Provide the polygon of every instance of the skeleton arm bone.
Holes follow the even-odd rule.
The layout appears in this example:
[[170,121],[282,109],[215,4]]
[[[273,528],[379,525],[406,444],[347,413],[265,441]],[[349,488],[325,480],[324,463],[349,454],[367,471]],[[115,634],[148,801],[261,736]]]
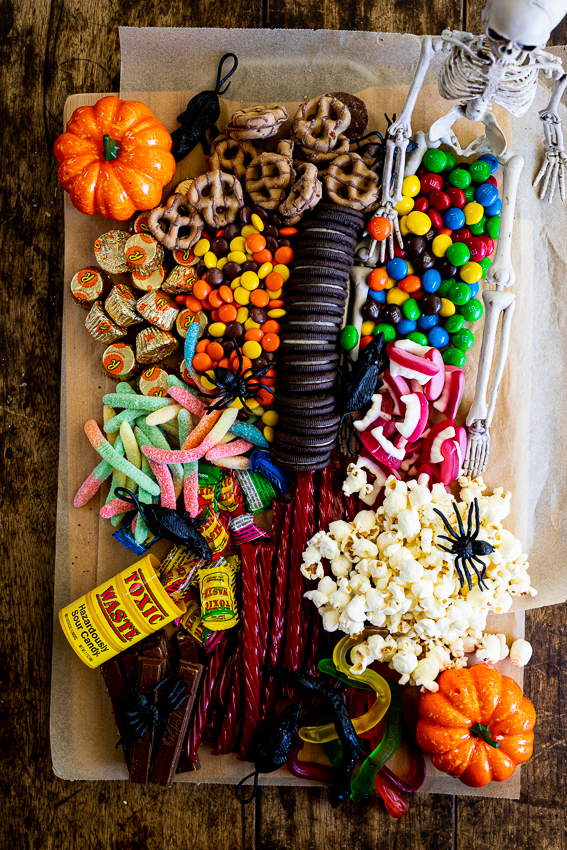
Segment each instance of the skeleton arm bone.
[[545,143],[545,150],[543,163],[533,183],[534,187],[541,183],[541,188],[539,194],[540,199],[544,199],[547,193],[549,204],[552,200],[557,182],[559,182],[560,196],[565,201],[565,171],[567,164],[567,158],[564,151],[564,145],[561,121],[558,114],[558,109],[561,98],[567,86],[567,76],[562,67],[552,68],[549,75],[556,76],[553,92],[547,107],[538,114],[544,125]]
[[511,257],[512,233],[516,203],[517,190],[521,171],[523,167],[524,161],[522,155],[514,155],[508,150],[499,160],[503,165],[503,174],[502,209],[500,219],[500,229],[495,257],[487,273],[487,283],[493,284],[499,288],[512,286],[515,278]]

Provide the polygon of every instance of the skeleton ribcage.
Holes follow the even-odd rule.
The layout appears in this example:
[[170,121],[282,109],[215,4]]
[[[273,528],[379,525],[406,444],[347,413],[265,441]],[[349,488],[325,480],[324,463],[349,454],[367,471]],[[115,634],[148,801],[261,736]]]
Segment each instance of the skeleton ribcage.
[[[444,99],[468,101],[477,98],[500,105],[515,117],[523,116],[533,101],[536,93],[538,69],[537,64],[498,66],[482,57],[455,48],[443,66],[439,76],[439,92]],[[519,58],[520,63],[527,54],[521,54]]]

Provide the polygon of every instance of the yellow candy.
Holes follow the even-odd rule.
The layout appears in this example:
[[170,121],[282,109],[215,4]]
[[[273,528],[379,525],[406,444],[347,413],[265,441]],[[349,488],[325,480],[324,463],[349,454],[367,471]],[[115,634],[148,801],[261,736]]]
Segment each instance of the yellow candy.
[[281,308],[277,308],[271,310],[267,312],[268,317],[273,319],[277,319],[281,318],[286,315],[286,310],[285,310]]
[[246,305],[250,303],[250,292],[246,289],[239,285],[234,291],[234,298],[237,303],[241,305]]
[[223,257],[217,260],[217,268],[221,270],[222,270],[228,261],[228,257]]
[[241,236],[245,239],[246,239],[251,235],[259,232],[257,228],[249,224],[250,225],[245,225],[241,230]]
[[238,409],[238,410],[243,408],[243,402],[239,400],[241,399],[236,399],[236,400],[232,402],[229,406],[229,407]]
[[208,332],[215,337],[222,337],[226,330],[226,325],[222,322],[215,322],[210,324],[208,328]]
[[213,389],[217,386],[209,379],[209,377],[214,379],[214,372],[211,370],[205,374],[200,376],[200,381],[202,386],[208,389]]
[[258,231],[262,232],[264,229],[264,223],[263,221],[258,214],[254,213],[251,217],[251,223],[256,227]]
[[259,277],[257,273],[252,271],[245,271],[241,276],[241,286],[247,290],[252,291],[258,288],[260,281]]
[[283,289],[278,289],[280,290],[268,290],[268,296],[269,294],[271,300],[275,300],[280,298],[283,291]]
[[425,235],[431,228],[431,220],[424,212],[414,211],[407,216],[407,227],[414,235]]
[[410,198],[416,197],[420,190],[420,180],[414,175],[409,175],[403,180],[402,187],[402,195],[412,197]]
[[280,417],[276,410],[267,410],[263,415],[261,420],[263,424],[271,427],[275,427],[279,422]]
[[402,200],[395,205],[395,209],[400,215],[404,215],[408,214],[413,210],[415,203],[412,196],[406,196],[402,194]]
[[289,279],[290,275],[290,271],[287,265],[281,264],[276,264],[273,270],[282,276],[284,284]]
[[411,232],[407,223],[408,216],[401,216],[403,217],[399,220],[400,230],[403,237],[407,236]]
[[257,274],[260,279],[264,279],[269,274],[273,271],[273,266],[271,262],[267,262],[262,264],[258,270]]
[[373,320],[367,320],[362,323],[360,332],[361,336],[370,336],[375,328],[376,324]]
[[241,252],[246,253],[246,241],[243,236],[239,236],[232,239],[230,243],[230,251],[235,252]]
[[455,314],[456,310],[455,304],[448,299],[442,297],[441,302],[441,309],[439,315],[443,317],[449,317]]
[[261,325],[250,318],[247,318],[244,323],[245,330],[247,331],[252,329],[256,329],[261,327]]
[[238,308],[236,321],[242,324],[248,319],[249,313],[249,309],[242,306]]
[[385,290],[389,290],[396,286],[397,282],[397,281],[390,277],[388,277],[388,280],[386,285],[385,286]]
[[246,400],[247,405],[251,410],[255,410],[256,408],[260,407],[259,403],[256,399],[252,398]]
[[253,340],[247,340],[242,347],[243,354],[253,360],[261,356],[262,350],[261,344]]
[[263,434],[265,438],[269,443],[274,442],[275,438],[275,430],[273,427],[269,426],[265,426],[263,430]]
[[218,261],[216,255],[211,251],[207,251],[203,258],[205,265],[208,269],[216,268]]
[[409,293],[405,292],[397,287],[396,288],[390,289],[387,293],[386,299],[387,303],[396,305],[401,306],[404,302],[410,298]]
[[210,244],[209,240],[205,239],[200,239],[195,245],[193,249],[193,253],[198,257],[204,256],[206,252],[210,251]]
[[432,251],[434,255],[441,258],[445,256],[448,248],[453,244],[453,242],[450,236],[446,234],[442,234],[437,236],[433,239],[432,246]]
[[408,260],[406,258],[406,262],[408,267],[408,275],[410,274],[414,274],[415,272],[415,270],[412,263]]
[[236,263],[240,265],[246,262],[246,253],[239,251],[233,251],[228,254],[228,260]]
[[460,268],[460,276],[463,281],[469,284],[477,283],[482,277],[483,270],[480,264],[473,261],[469,261]]
[[239,276],[232,280],[230,286],[233,291],[234,291],[241,286],[241,277]]
[[479,223],[484,214],[484,207],[480,204],[476,202],[472,202],[465,205],[463,211],[465,215],[465,221],[467,225],[473,225]]

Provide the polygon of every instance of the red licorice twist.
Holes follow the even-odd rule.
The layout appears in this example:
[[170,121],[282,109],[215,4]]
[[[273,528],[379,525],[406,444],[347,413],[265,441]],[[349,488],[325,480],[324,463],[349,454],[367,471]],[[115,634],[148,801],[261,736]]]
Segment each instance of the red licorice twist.
[[260,719],[261,689],[260,661],[259,610],[259,595],[262,591],[259,585],[256,547],[244,543],[241,547],[242,571],[242,661],[244,692],[244,706],[241,743],[238,758],[242,760],[248,760],[252,752],[254,735]]
[[217,645],[208,659],[207,665],[200,692],[187,741],[187,758],[193,762],[197,762],[197,753],[206,723],[208,709],[211,699],[215,682],[224,661],[228,642],[228,634],[226,633]]
[[229,754],[232,750],[236,740],[237,727],[241,705],[243,692],[242,687],[242,652],[243,648],[242,629],[240,631],[232,679],[231,683],[226,711],[222,722],[221,729],[216,744],[210,752],[214,755]]

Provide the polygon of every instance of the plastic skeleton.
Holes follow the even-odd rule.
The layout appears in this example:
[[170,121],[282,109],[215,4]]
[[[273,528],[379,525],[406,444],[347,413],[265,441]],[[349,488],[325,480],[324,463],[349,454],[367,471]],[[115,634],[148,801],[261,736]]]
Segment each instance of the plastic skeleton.
[[[423,40],[417,69],[400,116],[389,128],[383,172],[381,204],[375,215],[388,217],[393,226],[388,245],[392,257],[395,234],[401,246],[402,240],[395,204],[402,200],[401,188],[404,176],[416,173],[426,149],[445,145],[461,156],[492,152],[504,168],[500,233],[494,260],[487,274],[487,283],[494,285],[494,289],[483,292],[486,313],[475,396],[466,421],[469,440],[463,470],[468,475],[478,475],[485,469],[489,450],[489,433],[508,350],[515,295],[506,289],[514,284],[515,277],[511,261],[511,240],[517,189],[524,158],[508,150],[506,139],[491,109],[491,102],[500,105],[516,118],[524,115],[535,98],[539,71],[556,82],[548,107],[539,113],[545,128],[545,158],[533,185],[541,183],[540,196],[551,202],[557,185],[565,201],[565,155],[558,106],[567,84],[567,76],[559,60],[542,49],[554,28],[567,13],[567,0],[489,0],[482,14],[483,35],[446,31],[439,37],[426,36]],[[412,134],[411,117],[428,69],[435,54],[447,50],[451,51],[440,72],[438,86],[442,98],[461,101],[431,125],[427,134],[418,131],[414,138],[418,148],[406,157],[406,149]],[[385,260],[386,242],[378,243],[367,236],[357,247],[357,257],[367,268],[358,268],[352,276],[357,289],[366,281],[369,267]],[[484,123],[485,133],[463,150],[451,129],[456,120],[464,117]],[[502,317],[496,367],[490,397],[486,399],[501,313]]]

